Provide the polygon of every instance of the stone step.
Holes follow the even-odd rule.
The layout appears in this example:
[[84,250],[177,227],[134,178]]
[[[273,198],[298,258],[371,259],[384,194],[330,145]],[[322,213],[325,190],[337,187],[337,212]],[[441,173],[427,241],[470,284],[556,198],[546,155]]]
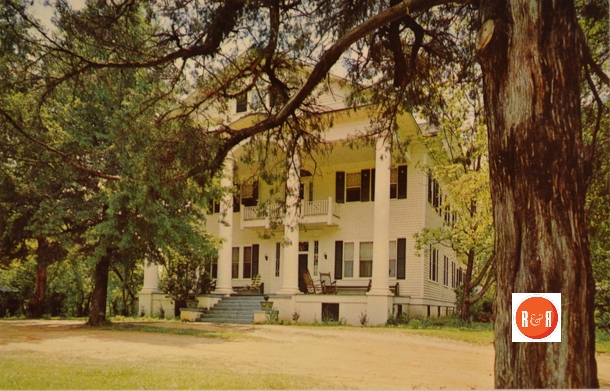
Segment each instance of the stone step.
[[216,319],[201,319],[201,318],[196,321],[198,322],[214,323],[233,324],[252,324],[254,320],[247,319],[249,320],[233,319],[224,319],[220,318]]
[[247,316],[249,317],[253,317],[253,312],[251,311],[217,311],[219,312],[213,311],[215,312],[209,312],[203,315],[203,316],[216,317],[243,317]]
[[201,322],[222,323],[252,324],[254,320],[254,311],[260,310],[260,302],[264,301],[264,297],[261,295],[251,296],[231,296],[222,299],[207,312],[200,317],[197,321]]

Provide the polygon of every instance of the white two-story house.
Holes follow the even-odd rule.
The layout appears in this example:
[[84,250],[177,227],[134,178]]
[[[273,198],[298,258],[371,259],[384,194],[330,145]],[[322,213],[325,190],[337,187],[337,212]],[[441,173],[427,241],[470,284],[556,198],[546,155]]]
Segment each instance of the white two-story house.
[[[211,270],[217,284],[212,296],[217,302],[224,296],[236,293],[234,288],[250,284],[253,276],[260,274],[264,293],[271,296],[280,319],[290,320],[296,312],[300,322],[321,321],[324,312],[331,312],[349,324],[358,325],[365,314],[369,324],[384,324],[390,316],[408,312],[410,316],[442,316],[455,311],[455,289],[462,279],[462,269],[451,250],[440,246],[417,251],[413,234],[448,223],[440,204],[442,198],[439,185],[424,172],[433,164],[419,140],[422,130],[410,114],[398,117],[399,132],[393,137],[411,140],[406,150],[391,147],[397,143],[382,133],[371,143],[355,145],[347,140],[364,133],[370,125],[369,110],[346,108],[340,91],[321,96],[321,103],[332,110],[333,124],[323,135],[324,141],[332,148],[306,155],[295,149],[288,153],[280,146],[266,159],[276,159],[276,167],[286,170],[285,183],[267,183],[258,176],[256,168],[243,162],[252,151],[244,146],[235,148],[226,159],[221,184],[226,189],[239,189],[236,196],[230,191],[212,207],[205,228],[223,240]],[[151,313],[165,296],[157,290],[157,266],[146,267],[144,288],[140,295],[140,306]],[[301,271],[307,269],[316,283],[321,273],[330,273],[338,288],[338,294],[308,294]],[[254,114],[248,101],[240,99],[229,103],[232,114],[232,128],[239,129],[250,122]]]

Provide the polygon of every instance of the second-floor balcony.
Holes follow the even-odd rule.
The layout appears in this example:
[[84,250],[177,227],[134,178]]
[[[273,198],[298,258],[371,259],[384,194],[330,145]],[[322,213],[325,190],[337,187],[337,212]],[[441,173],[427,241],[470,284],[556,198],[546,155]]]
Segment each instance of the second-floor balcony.
[[[333,196],[325,200],[309,201],[305,201],[301,200],[299,206],[299,224],[316,225],[339,226],[340,222],[340,205],[333,201]],[[277,203],[273,203],[263,206],[257,206],[241,207],[241,214],[240,221],[241,229],[248,228],[267,228],[278,227],[283,224],[285,215],[285,206]]]

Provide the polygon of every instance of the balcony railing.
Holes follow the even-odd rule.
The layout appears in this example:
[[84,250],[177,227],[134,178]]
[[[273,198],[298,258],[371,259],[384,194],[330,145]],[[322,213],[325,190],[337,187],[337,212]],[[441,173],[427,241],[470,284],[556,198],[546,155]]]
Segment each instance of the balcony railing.
[[[333,201],[331,196],[327,200],[305,201],[300,201],[300,217],[301,223],[308,224],[315,224],[338,225],[340,216],[340,205]],[[257,206],[242,207],[242,227],[264,227],[269,228],[269,221],[283,218],[285,214],[283,205],[276,203],[266,205],[264,210]]]

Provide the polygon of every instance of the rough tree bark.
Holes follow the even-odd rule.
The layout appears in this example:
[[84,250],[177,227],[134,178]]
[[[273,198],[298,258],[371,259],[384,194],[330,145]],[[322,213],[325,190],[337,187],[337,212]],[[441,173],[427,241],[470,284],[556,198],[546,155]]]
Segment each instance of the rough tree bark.
[[39,318],[44,314],[46,294],[47,276],[47,270],[48,266],[51,262],[50,246],[47,238],[41,237],[36,239],[38,247],[36,251],[37,259],[34,293],[33,298],[26,304],[26,316],[29,318]]
[[[494,211],[497,285],[495,303],[495,388],[598,388],[593,311],[594,289],[584,209],[588,170],[583,148],[580,103],[581,45],[573,0],[493,0],[481,3],[481,21],[494,20],[493,35],[487,46],[478,49],[484,77],[484,93],[488,130],[492,196]],[[511,296],[512,292],[558,292],[562,294],[562,343],[511,343]]]
[[102,257],[95,267],[94,278],[94,288],[91,297],[91,307],[89,317],[87,324],[95,327],[99,326],[106,321],[106,309],[107,299],[108,281],[111,256],[111,250],[107,250],[106,255]]

